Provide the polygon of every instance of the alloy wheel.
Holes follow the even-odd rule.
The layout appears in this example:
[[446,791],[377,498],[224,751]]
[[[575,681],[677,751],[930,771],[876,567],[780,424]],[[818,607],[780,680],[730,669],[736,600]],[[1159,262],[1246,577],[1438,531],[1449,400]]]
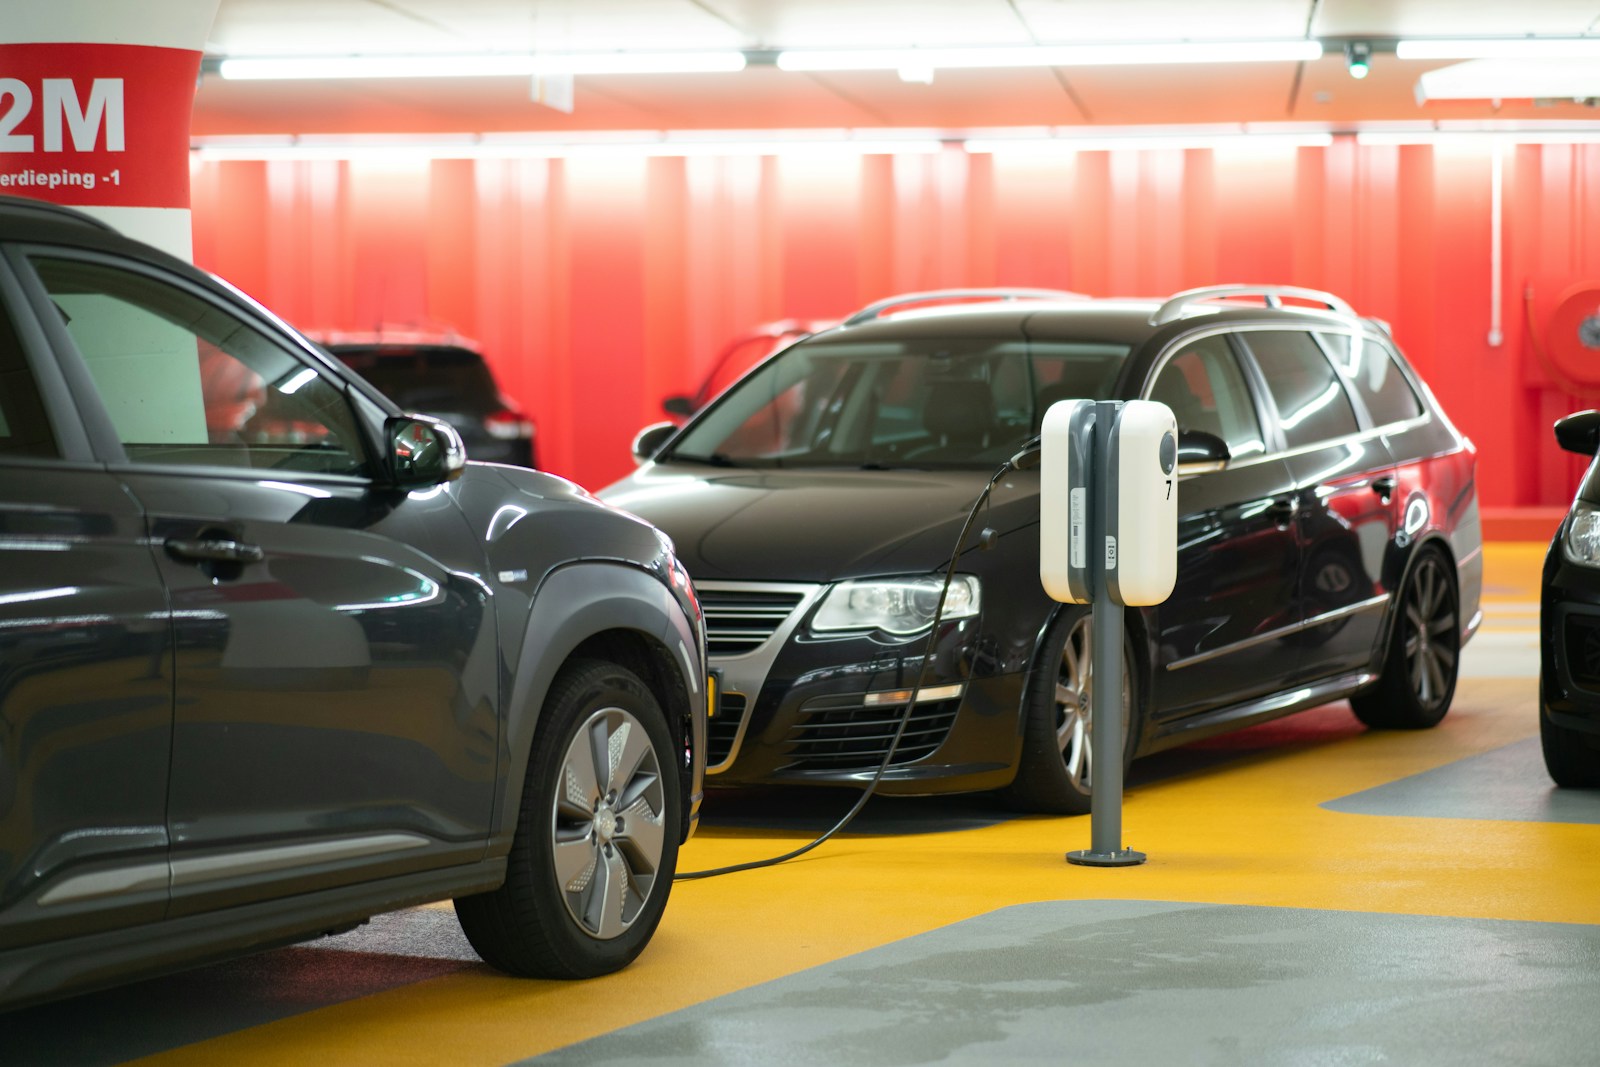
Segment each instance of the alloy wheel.
[[563,785],[558,794],[552,822],[555,875],[568,910],[574,920],[591,936],[605,941],[625,933],[640,914],[660,870],[666,848],[665,802],[659,758],[643,725],[627,710],[611,706],[595,712],[578,730],[562,762]]
[[1404,658],[1412,690],[1421,708],[1432,710],[1450,698],[1459,646],[1459,633],[1453,585],[1438,558],[1430,555],[1419,563],[1406,600],[1404,611]]
[[[1084,793],[1090,792],[1092,785],[1093,753],[1092,739],[1093,713],[1092,615],[1086,614],[1075,622],[1064,645],[1055,688],[1055,700],[1057,708],[1057,740],[1068,776],[1074,786]],[[1123,738],[1126,743],[1131,704],[1130,674],[1124,658],[1123,671]]]

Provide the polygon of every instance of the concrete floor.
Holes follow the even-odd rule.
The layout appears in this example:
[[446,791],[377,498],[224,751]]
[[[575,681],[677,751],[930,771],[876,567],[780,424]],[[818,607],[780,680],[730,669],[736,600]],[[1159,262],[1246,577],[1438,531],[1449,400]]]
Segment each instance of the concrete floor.
[[[1553,791],[1536,744],[1537,545],[1493,545],[1488,556],[1487,623],[1466,651],[1455,706],[1440,728],[1418,733],[1368,733],[1341,703],[1139,762],[1129,780],[1123,837],[1151,858],[1141,867],[1106,869],[1066,865],[1063,852],[1089,846],[1089,820],[1014,817],[983,797],[873,801],[847,834],[779,867],[677,885],[661,929],[643,957],[619,975],[580,984],[529,982],[502,977],[475,960],[446,905],[395,913],[344,936],[1,1016],[0,1064],[201,1064],[820,1063],[1531,1064],[1600,1064],[1600,794]],[[851,804],[846,794],[713,795],[704,830],[683,852],[684,870],[771,856],[806,841]]]

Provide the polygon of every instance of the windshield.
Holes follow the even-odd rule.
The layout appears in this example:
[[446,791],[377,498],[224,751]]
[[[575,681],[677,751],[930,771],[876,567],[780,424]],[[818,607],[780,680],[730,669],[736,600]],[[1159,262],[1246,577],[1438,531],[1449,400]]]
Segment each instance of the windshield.
[[1059,399],[1107,397],[1129,349],[1124,345],[1089,342],[1039,342],[1013,337],[1005,339],[919,339],[873,342],[822,339],[799,342],[744,379],[684,431],[664,458],[751,467],[990,467],[1009,457],[1037,433],[1044,410]]

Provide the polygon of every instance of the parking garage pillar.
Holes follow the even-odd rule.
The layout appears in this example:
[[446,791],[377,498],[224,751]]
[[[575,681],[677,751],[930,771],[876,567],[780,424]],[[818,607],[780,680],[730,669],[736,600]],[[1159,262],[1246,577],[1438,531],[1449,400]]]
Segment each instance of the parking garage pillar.
[[131,235],[186,259],[192,258],[189,179],[190,118],[203,48],[220,0],[143,0],[116,4],[98,0],[28,0],[8,5],[0,24],[0,194],[29,196],[80,208]]

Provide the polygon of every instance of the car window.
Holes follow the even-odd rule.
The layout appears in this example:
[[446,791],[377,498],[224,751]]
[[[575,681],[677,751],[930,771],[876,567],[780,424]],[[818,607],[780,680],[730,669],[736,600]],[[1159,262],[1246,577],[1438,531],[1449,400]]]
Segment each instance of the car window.
[[1256,410],[1236,357],[1224,336],[1213,335],[1195,341],[1183,347],[1166,363],[1152,387],[1150,399],[1167,405],[1173,412],[1180,430],[1198,430],[1213,434],[1226,442],[1233,458],[1264,453],[1265,444]]
[[687,428],[671,450],[675,458],[751,465],[896,466],[988,466],[1011,455],[1034,434],[1051,397],[1105,398],[1128,351],[1124,345],[964,338],[873,342],[800,342],[760,367]]
[[59,452],[44,411],[37,385],[27,363],[20,343],[9,321],[0,313],[0,456],[59,457]]
[[1354,386],[1367,408],[1374,425],[1381,426],[1414,418],[1423,412],[1421,402],[1387,346],[1361,334],[1318,333],[1317,337],[1325,344],[1341,374]]
[[1332,365],[1308,332],[1293,330],[1265,330],[1241,334],[1254,356],[1276,405],[1287,448],[1296,448],[1358,432],[1359,426],[1353,407]]
[[40,257],[33,264],[85,362],[130,460],[340,474],[364,474],[367,469],[365,446],[342,385],[223,308],[148,275],[96,262]]
[[499,406],[499,391],[485,360],[476,352],[456,346],[348,345],[328,345],[330,351],[398,405],[409,410],[459,410],[463,404],[469,410],[488,410]]

